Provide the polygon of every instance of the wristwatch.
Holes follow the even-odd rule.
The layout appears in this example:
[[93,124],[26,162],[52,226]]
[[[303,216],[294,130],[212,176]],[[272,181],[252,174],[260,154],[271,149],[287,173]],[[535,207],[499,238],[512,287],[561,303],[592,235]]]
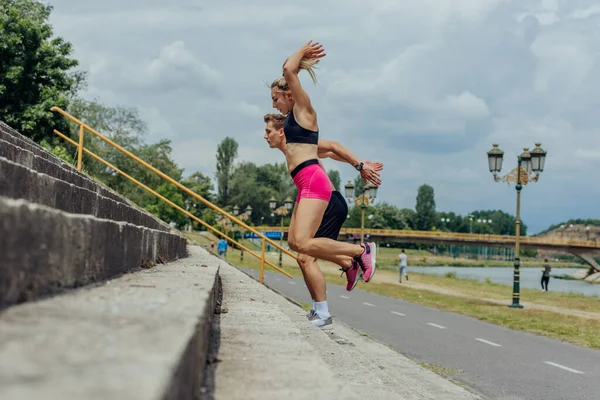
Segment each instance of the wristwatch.
[[354,167],[357,171],[361,171],[363,168],[364,163],[362,162],[360,162],[360,163],[354,166]]

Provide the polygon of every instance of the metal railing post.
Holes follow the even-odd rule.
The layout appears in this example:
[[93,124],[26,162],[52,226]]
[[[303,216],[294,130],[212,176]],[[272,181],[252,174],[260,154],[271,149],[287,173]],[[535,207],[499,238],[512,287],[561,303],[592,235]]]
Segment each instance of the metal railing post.
[[259,280],[262,285],[264,281],[264,269],[265,259],[266,253],[265,255],[266,249],[266,240],[263,238],[261,242],[262,243],[261,248],[260,268],[260,273]]
[[77,170],[81,172],[82,164],[82,159],[84,140],[84,126],[80,124],[79,134],[78,155],[77,166]]

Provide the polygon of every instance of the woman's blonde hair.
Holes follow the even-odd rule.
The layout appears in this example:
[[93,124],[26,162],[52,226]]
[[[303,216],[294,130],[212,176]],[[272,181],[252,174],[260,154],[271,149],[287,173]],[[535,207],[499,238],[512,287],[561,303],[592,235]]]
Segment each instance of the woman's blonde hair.
[[[300,61],[299,70],[306,70],[315,84],[317,83],[316,73],[315,70],[315,66],[318,62],[318,60],[308,59],[304,58]],[[290,90],[287,82],[283,76],[274,80],[269,88],[282,92],[289,92]]]

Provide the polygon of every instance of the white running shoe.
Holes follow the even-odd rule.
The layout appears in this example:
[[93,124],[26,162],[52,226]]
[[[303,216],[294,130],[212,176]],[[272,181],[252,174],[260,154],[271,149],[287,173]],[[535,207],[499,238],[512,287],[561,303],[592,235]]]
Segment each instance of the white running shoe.
[[333,323],[332,318],[331,316],[326,319],[321,318],[318,314],[314,313],[314,315],[309,319],[313,324],[313,325],[322,329],[332,329],[333,327]]

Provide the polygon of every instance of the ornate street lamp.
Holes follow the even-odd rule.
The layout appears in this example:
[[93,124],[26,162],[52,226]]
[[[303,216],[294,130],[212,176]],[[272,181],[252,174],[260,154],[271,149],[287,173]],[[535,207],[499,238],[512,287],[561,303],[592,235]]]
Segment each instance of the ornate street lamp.
[[520,227],[521,223],[520,218],[520,201],[522,187],[530,182],[537,182],[544,169],[547,152],[541,148],[541,143],[536,143],[534,148],[530,153],[528,148],[524,148],[524,152],[517,157],[517,167],[504,176],[499,178],[498,175],[502,168],[502,160],[504,152],[498,148],[498,144],[494,144],[492,150],[487,152],[490,172],[492,173],[496,182],[516,183],[517,198],[515,228],[515,249],[513,279],[513,293],[512,304],[508,307],[515,308],[524,308],[520,303],[520,275],[519,271],[520,265]]
[[235,205],[233,208],[233,212],[235,216],[238,216],[240,211],[240,209],[238,205]]
[[352,182],[349,180],[347,184],[345,186],[345,195],[347,199],[352,199],[354,196],[354,192],[355,188]]
[[274,210],[276,208],[277,202],[274,196],[269,200],[269,206],[271,210]]
[[355,188],[351,181],[347,181],[349,182],[345,186],[345,195],[349,202],[354,200],[355,205],[361,207],[361,243],[365,242],[364,241],[364,222],[365,210],[369,204],[375,200],[377,193],[378,187],[370,182],[365,185],[361,194],[354,199],[354,192]]

